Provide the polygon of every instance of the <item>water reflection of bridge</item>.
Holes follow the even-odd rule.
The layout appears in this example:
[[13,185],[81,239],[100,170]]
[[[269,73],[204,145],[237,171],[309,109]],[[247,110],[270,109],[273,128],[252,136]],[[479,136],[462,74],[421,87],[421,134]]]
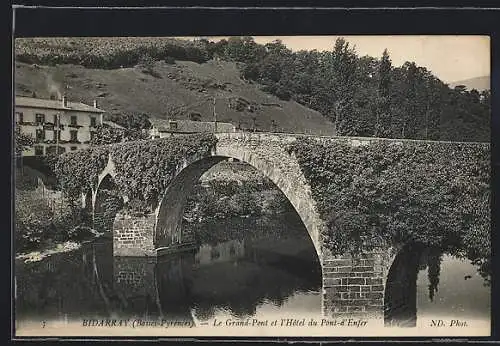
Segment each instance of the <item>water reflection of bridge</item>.
[[[313,291],[321,288],[321,274],[313,272],[315,267],[295,259],[279,256],[253,246],[251,241],[236,240],[226,242],[218,246],[205,246],[203,254],[189,253],[182,255],[146,258],[142,257],[113,257],[111,242],[88,244],[73,253],[57,254],[47,258],[40,262],[25,266],[18,266],[16,272],[17,285],[16,316],[23,318],[30,314],[39,318],[106,318],[110,317],[123,318],[131,317],[154,319],[158,318],[193,322],[193,308],[197,319],[210,319],[219,307],[232,312],[235,316],[246,317],[252,316],[263,301],[271,301],[279,307],[295,292]],[[395,259],[385,284],[385,324],[410,327],[416,325],[417,309],[417,272],[426,268],[434,272],[438,266],[441,253],[438,249],[430,249],[418,246],[410,246],[403,249]],[[212,253],[211,249],[218,249],[220,257],[205,257]],[[439,272],[435,278],[439,279]]]
[[178,319],[190,315],[191,308],[196,308],[199,319],[210,318],[217,307],[228,309],[235,315],[251,317],[264,298],[272,301],[279,306],[294,292],[299,291],[319,290],[321,286],[321,272],[313,270],[314,264],[299,266],[298,262],[304,262],[291,257],[281,257],[279,262],[268,252],[253,248],[251,241],[239,240],[231,240],[217,244],[200,246],[200,251],[169,256],[147,258],[135,257],[113,257],[114,275],[114,287],[125,300],[133,302],[137,300],[137,305],[128,304],[125,310],[136,311],[148,311],[153,316]]
[[[114,257],[114,286],[128,303],[128,308],[132,311],[147,311],[151,316],[170,317],[176,319],[190,317],[193,306],[197,308],[197,319],[207,319],[212,317],[217,307],[223,307],[230,310],[234,316],[251,317],[262,299],[269,299],[279,306],[295,291],[319,290],[321,286],[321,273],[315,270],[318,265],[308,264],[296,257],[279,255],[268,250],[253,247],[251,241],[239,240],[232,240],[218,244],[201,246],[200,252],[159,258]],[[417,273],[436,264],[441,255],[441,250],[428,248],[418,245],[403,248],[394,261],[385,284],[384,305],[384,321],[386,326],[415,327],[417,320]],[[280,268],[271,275],[265,273],[261,266]],[[288,277],[305,279],[302,281],[287,281]],[[136,299],[142,302],[137,305],[130,305]],[[436,288],[430,288],[429,295]],[[252,275],[251,267],[255,267]],[[279,287],[273,291],[272,287]],[[243,276],[238,274],[245,272]]]

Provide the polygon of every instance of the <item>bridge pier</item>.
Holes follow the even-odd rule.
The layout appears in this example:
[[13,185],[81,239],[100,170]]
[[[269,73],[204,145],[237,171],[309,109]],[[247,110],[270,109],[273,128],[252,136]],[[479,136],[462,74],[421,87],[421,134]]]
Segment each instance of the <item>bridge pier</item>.
[[143,215],[131,215],[124,211],[120,211],[116,215],[113,227],[113,256],[137,256],[141,257],[156,256],[156,250],[154,244],[154,230],[156,221],[156,217],[154,213]]
[[157,225],[157,218],[156,213],[152,213],[144,215],[127,213],[123,210],[115,214],[113,226],[113,256],[120,256],[149,257],[156,256],[160,256],[168,254],[194,250],[194,243],[192,239],[192,235],[184,233],[180,236],[181,219],[178,224],[174,225],[178,231],[179,236],[175,238],[175,241],[167,245],[156,244],[155,229]]
[[340,256],[324,255],[322,263],[323,279],[323,297],[322,312],[325,317],[336,318],[361,318],[373,320],[379,320],[382,324],[384,317],[384,300],[386,280],[390,266],[392,262],[392,256],[386,252],[376,251],[374,252],[365,254],[354,257],[350,255]]

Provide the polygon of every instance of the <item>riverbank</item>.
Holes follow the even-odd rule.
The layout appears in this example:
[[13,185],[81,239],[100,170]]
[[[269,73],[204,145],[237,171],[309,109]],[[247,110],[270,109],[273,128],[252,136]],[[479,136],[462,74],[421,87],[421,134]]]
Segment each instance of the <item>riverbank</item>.
[[92,242],[99,238],[106,236],[106,233],[98,232],[93,230],[94,237],[78,241],[73,240],[69,240],[62,242],[52,242],[45,244],[38,249],[32,251],[19,253],[16,254],[15,259],[22,261],[26,263],[38,262],[51,255],[69,252],[79,249],[83,244]]

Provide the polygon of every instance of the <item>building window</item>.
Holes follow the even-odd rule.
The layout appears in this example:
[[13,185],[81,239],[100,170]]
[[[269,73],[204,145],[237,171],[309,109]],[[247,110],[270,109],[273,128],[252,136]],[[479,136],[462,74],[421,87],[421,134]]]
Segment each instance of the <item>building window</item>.
[[77,147],[76,146],[72,146],[71,149],[71,151],[73,151],[77,150]]
[[41,124],[45,123],[45,115],[40,113],[36,113],[36,122],[37,124]]
[[23,123],[23,113],[21,112],[16,112],[16,116],[19,123]]
[[39,141],[43,141],[45,138],[45,131],[40,129],[37,129],[36,132],[36,139],[39,143]]
[[35,155],[38,156],[42,156],[44,155],[44,151],[43,146],[35,146]]
[[77,125],[77,116],[71,116],[70,121],[71,121],[70,124],[73,125]]
[[70,133],[71,142],[76,142],[77,140],[77,130],[71,130]]
[[96,119],[95,117],[91,117],[90,120],[90,126],[92,127],[96,127]]
[[170,127],[170,130],[177,130],[178,127],[177,124],[178,126],[177,122],[171,122],[169,123]]

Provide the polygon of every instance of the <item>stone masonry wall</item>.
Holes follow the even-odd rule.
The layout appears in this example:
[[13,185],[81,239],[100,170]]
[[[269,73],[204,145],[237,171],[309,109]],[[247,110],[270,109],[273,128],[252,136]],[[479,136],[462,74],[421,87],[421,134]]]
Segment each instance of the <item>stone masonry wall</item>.
[[394,257],[394,249],[384,249],[386,251],[380,250],[354,257],[350,255],[340,256],[332,256],[326,253],[323,263],[323,315],[333,317],[361,317],[380,320],[382,323],[384,316],[384,295],[388,272]]
[[156,254],[153,242],[155,222],[156,221],[155,214],[150,214],[145,216],[129,215],[124,211],[117,213],[113,226],[113,256],[153,256]]

